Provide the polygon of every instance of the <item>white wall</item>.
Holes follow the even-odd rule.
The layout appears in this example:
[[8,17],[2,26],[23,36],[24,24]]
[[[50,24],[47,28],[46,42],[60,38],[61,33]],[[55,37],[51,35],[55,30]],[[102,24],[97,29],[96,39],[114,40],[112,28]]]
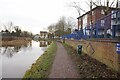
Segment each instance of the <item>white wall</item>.
[[86,15],[84,16],[83,17],[83,30],[87,25],[87,15]]

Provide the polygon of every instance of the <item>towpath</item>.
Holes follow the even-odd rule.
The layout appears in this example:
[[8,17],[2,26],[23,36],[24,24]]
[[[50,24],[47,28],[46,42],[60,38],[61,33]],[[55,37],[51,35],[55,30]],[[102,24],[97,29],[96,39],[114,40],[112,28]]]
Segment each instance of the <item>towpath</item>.
[[61,43],[57,42],[57,52],[52,66],[51,75],[50,73],[49,78],[79,78],[80,77],[78,72],[76,68],[75,67],[75,66],[70,57],[67,53],[66,49],[65,49]]

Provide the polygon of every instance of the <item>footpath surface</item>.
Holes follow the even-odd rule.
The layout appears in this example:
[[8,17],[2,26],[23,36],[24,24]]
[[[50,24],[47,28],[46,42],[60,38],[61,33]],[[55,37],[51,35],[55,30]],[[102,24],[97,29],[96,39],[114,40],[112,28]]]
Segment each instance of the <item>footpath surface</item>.
[[80,77],[78,72],[76,68],[75,67],[75,66],[70,57],[67,53],[67,52],[64,47],[63,47],[61,43],[57,42],[57,52],[52,66],[51,75],[50,73],[49,78],[79,78]]

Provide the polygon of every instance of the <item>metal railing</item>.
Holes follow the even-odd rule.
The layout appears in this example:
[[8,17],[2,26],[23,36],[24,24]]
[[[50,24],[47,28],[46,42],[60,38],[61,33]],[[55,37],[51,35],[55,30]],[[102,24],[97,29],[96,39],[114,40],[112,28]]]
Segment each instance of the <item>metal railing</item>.
[[[115,42],[119,42],[120,38],[120,10],[116,10],[118,11],[113,11],[113,12],[98,20],[91,25],[86,26],[84,29],[78,30],[73,32],[73,33],[66,35],[61,36],[62,39],[66,38],[69,39],[73,38],[77,40],[79,40],[83,38],[84,39],[90,40],[91,39],[95,38],[95,40],[98,40],[99,38],[99,41],[107,41],[110,42],[108,41],[112,42],[110,41]],[[101,40],[100,39],[101,37]],[[113,39],[115,40],[112,40]]]

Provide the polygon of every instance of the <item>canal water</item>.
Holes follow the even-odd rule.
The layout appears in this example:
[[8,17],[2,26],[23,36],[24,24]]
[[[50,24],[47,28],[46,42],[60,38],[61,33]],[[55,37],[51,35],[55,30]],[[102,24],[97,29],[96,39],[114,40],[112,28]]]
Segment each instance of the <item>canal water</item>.
[[43,54],[49,44],[49,42],[44,41],[34,42],[36,41],[31,41],[31,42],[25,45],[19,46],[5,46],[0,48],[0,65],[2,66],[0,66],[2,71],[0,71],[0,74],[3,74],[1,75],[0,76],[2,76],[2,78],[22,78],[27,70],[30,69],[31,65]]

